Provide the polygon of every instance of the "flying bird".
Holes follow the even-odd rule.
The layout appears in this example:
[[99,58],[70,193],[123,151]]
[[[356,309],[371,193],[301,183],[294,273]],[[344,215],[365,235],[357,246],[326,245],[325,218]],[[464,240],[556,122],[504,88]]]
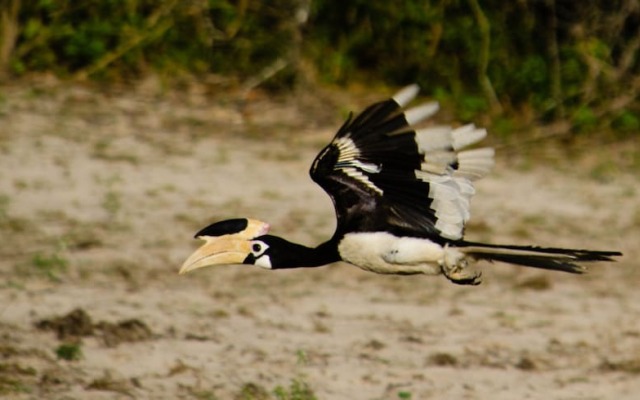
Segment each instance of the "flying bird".
[[333,202],[337,221],[335,233],[330,239],[314,248],[294,243],[268,233],[269,225],[259,220],[244,218],[233,219],[210,224],[194,236],[206,242],[185,261],[179,272],[184,273],[207,266],[227,264],[250,264],[272,270],[322,266],[339,261],[350,263],[364,270],[382,274],[412,274],[443,275],[455,284],[478,285],[481,281],[481,273],[470,267],[473,261],[482,260],[504,262],[523,266],[574,273],[585,272],[584,263],[598,261],[614,261],[612,257],[623,255],[616,251],[598,251],[529,246],[485,244],[468,241],[463,238],[465,226],[470,217],[470,201],[475,191],[473,182],[487,174],[495,163],[493,148],[473,146],[486,137],[486,130],[477,128],[472,124],[454,128],[447,126],[435,126],[418,129],[417,125],[437,112],[438,104],[433,102],[406,108],[420,90],[416,84],[403,89],[391,98],[371,105],[356,117],[351,114],[330,143],[317,155],[310,169],[310,177],[327,192]]

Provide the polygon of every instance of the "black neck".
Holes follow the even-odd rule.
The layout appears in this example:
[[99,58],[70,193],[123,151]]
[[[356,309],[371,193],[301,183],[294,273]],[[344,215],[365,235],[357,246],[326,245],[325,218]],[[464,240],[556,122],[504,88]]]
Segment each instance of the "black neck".
[[322,244],[315,248],[306,247],[306,246],[290,242],[277,236],[266,235],[265,238],[270,246],[269,250],[273,269],[281,269],[311,267],[316,267],[325,265],[341,260],[337,248],[337,243],[332,239]]

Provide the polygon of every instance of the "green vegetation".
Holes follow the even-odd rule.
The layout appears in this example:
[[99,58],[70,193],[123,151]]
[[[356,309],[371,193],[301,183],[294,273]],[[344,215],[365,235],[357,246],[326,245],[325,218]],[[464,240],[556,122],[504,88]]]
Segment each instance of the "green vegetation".
[[31,265],[38,276],[39,275],[44,276],[53,281],[59,281],[61,276],[62,275],[67,272],[69,263],[67,259],[61,255],[60,251],[56,251],[52,253],[45,253],[39,252],[34,254],[31,259]]
[[[258,384],[251,382],[245,383],[234,398],[237,400],[318,400],[310,385],[306,382],[304,374],[296,374],[298,375],[290,380],[288,386],[279,385],[270,391]],[[304,350],[300,349],[295,353],[296,359],[296,364],[301,367],[309,364],[308,355]]]
[[285,388],[281,386],[276,387],[274,394],[277,400],[315,400],[317,399],[314,393],[307,383],[300,379],[293,379],[290,383],[289,387]]
[[139,79],[151,73],[173,83],[192,78],[250,89],[260,85],[268,89],[287,90],[302,82],[337,84],[383,82],[394,86],[416,81],[465,121],[484,117],[483,125],[496,121],[503,136],[525,124],[568,119],[571,131],[577,135],[594,135],[604,129],[615,133],[614,139],[628,139],[640,130],[640,56],[640,8],[633,6],[635,0],[575,2],[525,0],[514,2],[491,0],[405,0],[398,2],[307,0],[244,1],[216,0],[183,2],[175,0],[120,0],[77,2],[69,0],[5,0],[0,15],[0,79],[47,71],[63,78],[117,82]]
[[405,400],[411,400],[412,396],[411,392],[405,391],[401,391],[397,393],[398,397],[398,399]]
[[271,400],[272,398],[267,389],[255,383],[250,382],[243,385],[239,393],[235,397],[236,400]]
[[55,353],[58,359],[61,359],[69,361],[79,360],[82,356],[82,352],[80,344],[74,343],[64,343],[55,348]]
[[105,194],[102,202],[102,206],[109,216],[109,220],[115,220],[118,214],[122,207],[121,195],[118,191],[112,190],[108,190]]
[[35,384],[34,382],[37,376],[37,371],[32,367],[25,367],[19,364],[3,362],[4,363],[0,363],[0,395],[6,395],[22,393],[30,393]]

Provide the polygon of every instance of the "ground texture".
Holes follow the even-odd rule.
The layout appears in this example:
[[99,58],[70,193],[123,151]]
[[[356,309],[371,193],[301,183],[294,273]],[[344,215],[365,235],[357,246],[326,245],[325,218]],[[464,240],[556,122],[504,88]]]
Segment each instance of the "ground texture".
[[484,283],[477,287],[458,287],[441,278],[378,276],[344,264],[305,270],[274,272],[245,266],[218,267],[178,277],[177,268],[198,244],[191,235],[211,221],[244,215],[270,222],[273,233],[311,245],[330,236],[335,222],[329,198],[307,177],[308,166],[340,122],[336,110],[326,104],[313,119],[297,105],[258,99],[247,104],[219,100],[196,88],[179,94],[163,93],[154,85],[108,94],[80,87],[64,88],[43,84],[4,87],[0,96],[0,397],[11,399],[537,399],[636,399],[640,388],[640,179],[616,169],[616,150],[600,149],[599,161],[546,158],[513,162],[518,149],[499,152],[497,170],[478,183],[467,237],[491,242],[619,250],[625,253],[618,263],[595,265],[582,276],[483,263]]

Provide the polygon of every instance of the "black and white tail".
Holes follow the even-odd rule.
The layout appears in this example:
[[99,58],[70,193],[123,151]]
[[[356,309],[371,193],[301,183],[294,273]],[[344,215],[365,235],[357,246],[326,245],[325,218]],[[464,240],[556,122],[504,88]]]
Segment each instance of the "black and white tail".
[[532,246],[502,245],[483,244],[468,242],[459,248],[464,253],[470,257],[478,260],[497,261],[530,267],[574,273],[585,273],[586,267],[580,264],[586,262],[607,261],[616,261],[611,257],[620,256],[623,254],[616,251],[597,251],[573,249],[553,248],[547,248]]

